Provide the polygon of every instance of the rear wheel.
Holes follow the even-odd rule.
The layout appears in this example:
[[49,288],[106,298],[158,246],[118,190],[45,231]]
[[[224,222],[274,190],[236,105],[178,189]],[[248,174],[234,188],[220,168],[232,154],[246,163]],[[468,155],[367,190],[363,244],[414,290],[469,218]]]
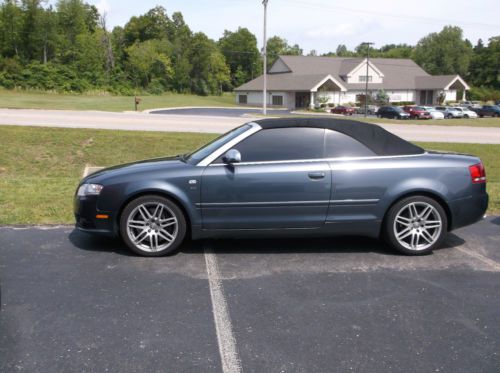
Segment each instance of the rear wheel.
[[120,219],[120,233],[123,240],[130,249],[141,256],[162,256],[173,252],[180,246],[186,234],[186,220],[180,208],[174,203],[166,198],[153,195],[148,195],[136,199],[130,202],[124,209]]
[[431,252],[440,245],[447,231],[448,222],[446,214],[442,206],[434,199],[424,196],[413,196],[401,200],[391,207],[386,216],[384,230],[386,239],[391,246],[400,252],[407,255],[423,255]]
[[464,118],[467,119],[469,118],[469,115],[468,114],[464,114]]

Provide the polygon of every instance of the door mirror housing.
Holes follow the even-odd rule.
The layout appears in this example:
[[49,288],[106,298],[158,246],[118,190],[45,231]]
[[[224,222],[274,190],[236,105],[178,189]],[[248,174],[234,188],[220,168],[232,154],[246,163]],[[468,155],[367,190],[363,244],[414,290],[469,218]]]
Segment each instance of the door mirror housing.
[[232,164],[241,162],[241,153],[236,149],[229,149],[225,154],[222,159],[224,163],[228,164]]

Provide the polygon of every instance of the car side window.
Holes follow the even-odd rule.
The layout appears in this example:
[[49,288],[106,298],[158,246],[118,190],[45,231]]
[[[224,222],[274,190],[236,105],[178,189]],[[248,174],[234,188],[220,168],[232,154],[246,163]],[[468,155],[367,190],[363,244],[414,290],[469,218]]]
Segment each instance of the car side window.
[[[256,162],[277,161],[298,160],[323,158],[324,154],[324,129],[320,128],[289,127],[283,128],[264,129],[243,140],[234,147],[241,153],[241,162]],[[213,163],[222,163],[222,157],[221,157]]]
[[353,157],[367,157],[376,156],[377,154],[360,142],[348,135],[332,130],[326,130],[325,139],[325,156],[328,158]]

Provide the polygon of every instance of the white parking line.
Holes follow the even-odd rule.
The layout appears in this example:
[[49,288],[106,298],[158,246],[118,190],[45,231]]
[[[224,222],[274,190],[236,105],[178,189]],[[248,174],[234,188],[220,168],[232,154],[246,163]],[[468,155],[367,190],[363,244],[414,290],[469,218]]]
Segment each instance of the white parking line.
[[223,287],[217,261],[216,255],[211,248],[205,247],[204,253],[206,264],[212,304],[213,313],[214,317],[223,373],[241,373],[241,365],[237,350],[231,322],[227,304],[224,294]]
[[489,268],[496,272],[500,271],[500,264],[493,260],[486,257],[470,248],[468,244],[464,244],[456,248],[457,249],[462,252],[480,261],[484,264]]

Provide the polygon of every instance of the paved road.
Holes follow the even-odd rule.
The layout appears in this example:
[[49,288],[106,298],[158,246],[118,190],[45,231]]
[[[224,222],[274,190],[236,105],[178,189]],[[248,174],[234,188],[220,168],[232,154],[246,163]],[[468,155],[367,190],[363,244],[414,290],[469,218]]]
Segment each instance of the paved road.
[[[262,109],[252,108],[219,108],[200,107],[196,108],[182,108],[166,109],[152,110],[148,112],[152,114],[177,115],[211,116],[226,117],[247,117],[254,115],[259,115],[262,113]],[[285,109],[267,109],[267,115],[285,115],[290,114],[290,111]]]
[[[67,226],[54,229],[24,229],[0,228],[0,279],[2,295],[0,317],[0,372],[21,371],[39,372],[80,371],[141,372],[147,371],[221,372],[232,356],[242,372],[415,372],[497,372],[500,361],[500,297],[500,217],[495,217],[449,235],[444,248],[426,257],[399,257],[377,241],[359,238],[290,240],[237,240],[205,241],[188,244],[178,255],[162,258],[142,258],[130,255],[118,241],[84,235]],[[227,346],[220,333],[230,333],[235,348],[220,352],[220,345]],[[227,317],[217,318],[222,308],[227,311]],[[213,294],[223,295],[222,301]]]
[[[237,126],[252,120],[252,117],[244,117],[185,115],[154,115],[146,113],[122,113],[78,111],[37,110],[17,109],[0,109],[0,124],[9,125],[79,128],[134,130],[153,131],[198,132],[223,133]],[[483,143],[500,144],[500,128],[461,127],[411,125],[390,124],[381,126],[410,141],[456,142],[469,143]]]

